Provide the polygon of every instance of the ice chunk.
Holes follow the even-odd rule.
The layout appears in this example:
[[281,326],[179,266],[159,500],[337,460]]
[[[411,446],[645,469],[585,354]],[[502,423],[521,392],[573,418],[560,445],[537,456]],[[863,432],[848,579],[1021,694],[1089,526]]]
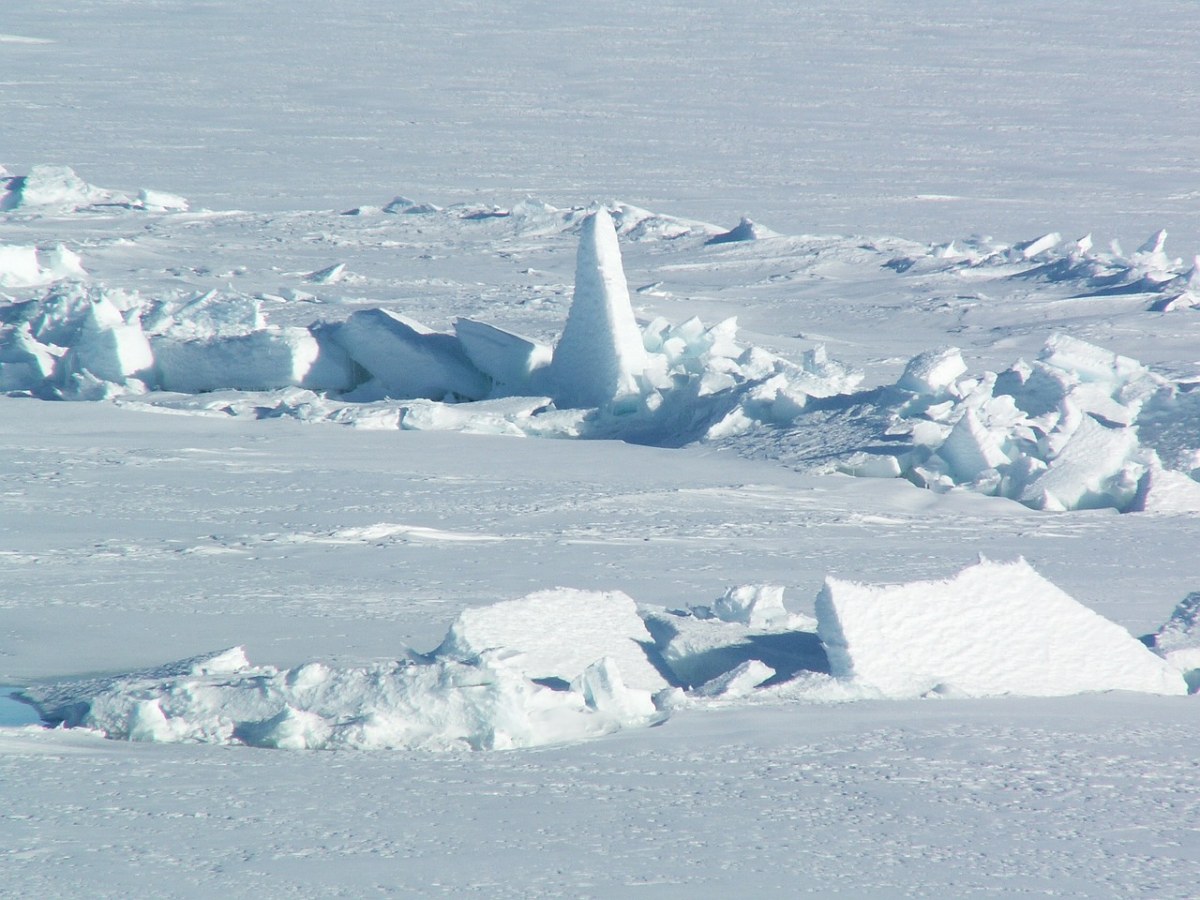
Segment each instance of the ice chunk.
[[136,206],[146,210],[161,212],[180,212],[189,210],[189,201],[178,195],[158,190],[142,189],[139,193]]
[[492,665],[515,670],[531,678],[552,678],[570,682],[601,657],[611,657],[618,665],[627,686],[656,692],[668,683],[649,660],[642,645],[652,640],[631,598],[619,591],[603,592],[558,588],[485,607],[464,610],[453,624],[436,655],[469,660],[488,650],[503,651],[505,655],[494,659]]
[[891,696],[912,696],[947,689],[975,696],[1006,694],[1048,696],[1123,689],[1158,694],[1185,694],[1186,686],[1178,673],[1120,627],[1086,608],[1039,575],[1023,558],[1014,563],[978,562],[948,580],[879,586],[828,579],[817,600],[818,632],[827,649],[832,675],[856,680]]
[[767,584],[749,584],[729,588],[722,597],[717,599],[710,607],[712,614],[723,621],[739,623],[757,627],[765,627],[781,624],[787,621],[789,615],[783,604],[783,586]]
[[937,453],[949,466],[956,481],[965,482],[973,481],[984,471],[998,467],[1011,461],[1001,448],[1001,440],[984,426],[973,409],[968,409],[954,426],[946,440],[938,449]]
[[555,400],[563,407],[601,407],[621,397],[638,393],[637,378],[646,367],[646,354],[630,301],[616,233],[611,216],[605,209],[599,209],[583,222],[576,262],[575,290],[564,331],[554,351],[551,372]]
[[549,365],[553,354],[551,348],[534,340],[492,325],[460,317],[454,324],[456,334],[466,354],[476,368],[491,378],[495,384],[515,394],[537,389],[533,384],[535,374]]
[[1200,512],[1200,484],[1184,472],[1163,468],[1160,462],[1155,458],[1143,477],[1139,489],[1138,497],[1132,507],[1135,511],[1164,514],[1187,514]]
[[571,684],[571,689],[581,694],[587,706],[600,712],[612,714],[624,720],[649,719],[656,711],[649,691],[630,689],[625,685],[616,662],[611,657],[603,657],[585,669]]
[[698,695],[709,697],[726,697],[730,698],[744,696],[775,676],[775,670],[759,660],[751,659],[740,664],[733,669],[701,685],[696,691]]
[[949,347],[927,351],[912,358],[908,363],[896,386],[900,389],[923,395],[939,396],[944,394],[960,375],[966,371],[966,365],[958,348]]
[[1135,499],[1138,481],[1144,469],[1132,459],[1138,448],[1136,428],[1106,427],[1090,416],[1083,416],[1065,444],[1055,455],[1048,468],[1032,481],[1021,494],[1021,501],[1037,508],[1055,510],[1113,507],[1126,509]]
[[269,390],[293,386],[330,390],[347,390],[354,381],[347,359],[338,358],[339,348],[323,348],[311,332],[305,328],[290,327],[260,331],[245,335],[205,340],[178,340],[168,337],[154,337],[152,344],[164,390],[195,393],[226,389],[251,390]]
[[695,614],[664,611],[647,611],[642,615],[662,659],[680,685],[691,687],[705,683],[752,659],[762,661],[784,677],[804,670],[828,672],[828,661],[815,633],[816,622],[808,616],[794,615],[768,629],[718,620],[705,608],[696,608]]
[[1148,370],[1137,361],[1065,334],[1058,333],[1049,337],[1038,359],[1046,365],[1068,372],[1083,382],[1096,382],[1111,384],[1114,388],[1132,379],[1146,375]]
[[705,243],[709,245],[760,240],[771,237],[779,237],[777,233],[757,224],[747,217],[742,217],[738,225],[728,231],[709,238]]
[[1169,619],[1153,637],[1153,648],[1183,674],[1191,692],[1200,691],[1200,592],[1192,592],[1176,607]]
[[558,690],[536,684],[510,669],[492,667],[486,657],[471,663],[413,658],[361,667],[336,668],[313,662],[282,672],[268,666],[251,667],[240,654],[226,666],[198,667],[190,660],[158,669],[107,679],[43,686],[25,693],[46,722],[92,728],[111,738],[142,741],[240,744],[281,749],[396,748],[436,750],[512,748],[581,739],[662,719],[647,692],[626,687],[614,662],[605,659],[585,669],[573,690]]
[[30,286],[41,283],[41,271],[38,261],[38,252],[36,246],[0,245],[0,287]]
[[153,381],[155,359],[149,342],[136,317],[127,323],[116,308],[107,297],[101,295],[93,299],[84,319],[78,338],[63,359],[64,371],[68,373],[87,372],[101,380],[120,384],[131,378]]
[[249,334],[267,328],[261,300],[241,294],[229,294],[210,290],[184,301],[165,301],[157,303],[143,318],[143,326],[148,333],[165,335],[178,340],[208,340],[214,338]]
[[67,212],[104,202],[118,202],[127,198],[89,184],[68,167],[48,165],[34,165],[26,175],[8,179],[7,194],[0,198],[0,211],[17,210],[43,212]]
[[27,323],[0,333],[0,391],[34,391],[53,377],[58,358],[51,349],[35,340],[31,335]]
[[434,332],[412,319],[381,309],[358,311],[338,327],[333,336],[354,361],[368,371],[391,397],[399,399],[420,398],[440,400],[453,396],[473,400],[484,398],[490,390],[489,379],[470,361],[458,339],[452,335]]

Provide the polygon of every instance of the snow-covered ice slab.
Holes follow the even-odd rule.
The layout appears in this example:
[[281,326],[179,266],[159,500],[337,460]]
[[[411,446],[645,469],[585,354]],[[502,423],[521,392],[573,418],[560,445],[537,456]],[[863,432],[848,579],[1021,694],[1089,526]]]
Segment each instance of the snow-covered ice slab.
[[669,684],[650,661],[644,648],[652,641],[632,598],[619,591],[604,592],[559,588],[484,607],[464,610],[452,626],[437,653],[439,657],[470,659],[490,650],[497,653],[492,665],[510,668],[530,678],[574,680],[599,659],[607,657],[615,661],[628,687],[656,692]]
[[950,579],[893,585],[866,585],[829,578],[817,600],[818,632],[827,649],[832,674],[901,698],[943,690],[973,696],[1001,695],[1054,696],[1121,689],[1156,694],[1184,694],[1188,689],[1179,671],[1162,660],[1121,628],[1078,603],[1021,559],[1010,564],[983,560]]

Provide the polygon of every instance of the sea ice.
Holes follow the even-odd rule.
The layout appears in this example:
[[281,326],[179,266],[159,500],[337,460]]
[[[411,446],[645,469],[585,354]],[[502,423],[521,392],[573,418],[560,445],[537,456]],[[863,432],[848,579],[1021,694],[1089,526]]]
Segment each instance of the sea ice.
[[492,379],[494,388],[506,393],[518,394],[541,393],[544,370],[550,364],[553,353],[551,348],[534,340],[489,324],[460,317],[454,324],[455,332],[467,356],[478,369]]
[[370,309],[357,312],[334,330],[333,336],[352,359],[370,373],[387,397],[399,399],[423,398],[440,401],[449,397],[472,400],[485,398],[490,390],[489,379],[472,364],[458,339],[452,335],[434,332],[412,319],[381,309]]
[[641,331],[637,327],[631,305],[614,224],[606,209],[601,208],[584,220],[577,254],[574,296],[562,335],[554,351],[551,372],[555,400],[562,407],[603,407],[620,398],[639,394],[638,378],[647,366]]
[[1055,696],[1097,691],[1124,690],[1158,694],[1186,694],[1186,686],[1180,674],[1121,628],[1078,603],[1020,559],[1012,564],[983,561],[966,568],[950,579],[885,586],[860,584],[829,578],[817,600],[818,632],[827,650],[832,675],[849,678],[894,697],[915,696],[934,691],[947,691],[973,696],[1000,695]]
[[632,599],[620,591],[604,592],[557,588],[489,606],[464,610],[453,624],[435,655],[446,658],[471,659],[486,651],[492,651],[494,666],[513,669],[528,677],[572,681],[603,656],[615,660],[628,687],[655,692],[669,685],[650,661],[644,648],[652,641]]

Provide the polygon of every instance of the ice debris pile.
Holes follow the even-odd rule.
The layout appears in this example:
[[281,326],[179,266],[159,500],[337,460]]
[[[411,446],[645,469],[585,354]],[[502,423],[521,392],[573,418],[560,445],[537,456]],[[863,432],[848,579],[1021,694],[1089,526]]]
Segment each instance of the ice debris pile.
[[[852,389],[863,375],[828,359],[818,348],[797,364],[737,342],[734,318],[707,327],[696,317],[676,325],[660,318],[639,329],[632,311],[612,215],[602,206],[582,219],[574,297],[562,336],[555,347],[481,321],[457,319],[453,333],[435,332],[409,317],[382,309],[360,309],[344,321],[283,328],[267,324],[257,299],[210,292],[184,300],[152,300],[76,280],[59,281],[40,298],[0,306],[0,390],[56,399],[144,398],[158,406],[182,402],[162,394],[290,391],[274,400],[275,408],[304,419],[355,419],[347,404],[428,401],[393,407],[392,423],[411,428],[450,428],[536,435],[624,437],[652,443],[682,443],[701,438],[715,420],[727,431],[761,422],[789,421],[810,396],[824,396]],[[534,402],[456,410],[434,408],[429,403],[466,404],[516,397],[533,398]],[[41,278],[40,271],[22,262],[24,277]],[[254,397],[251,407],[262,408],[264,400]]]
[[891,259],[885,265],[897,272],[915,277],[955,271],[966,277],[1001,277],[1078,285],[1078,297],[1145,296],[1149,311],[1170,312],[1200,305],[1200,256],[1186,265],[1182,259],[1169,257],[1165,250],[1167,232],[1159,229],[1132,253],[1125,253],[1115,241],[1108,252],[1096,249],[1090,234],[1073,241],[1065,241],[1060,233],[1054,232],[1011,245],[998,242],[990,238],[976,238],[933,246],[923,255],[906,255]]
[[251,665],[240,647],[114,678],[41,686],[24,693],[47,723],[92,729],[110,738],[142,741],[223,743],[287,749],[360,749],[487,750],[573,741],[664,721],[676,709],[748,702],[827,702],[874,698],[1049,696],[1116,690],[1180,696],[1200,682],[1194,594],[1153,640],[1158,652],[1080,604],[1020,560],[1013,563],[978,562],[949,579],[879,587],[829,579],[816,602],[816,619],[786,611],[778,585],[740,585],[713,602],[676,610],[638,606],[624,593],[556,589],[462,613],[436,651],[363,667],[337,667],[314,661],[286,670]]
[[1180,401],[1178,387],[1131,359],[1064,335],[1054,335],[1031,364],[1022,360],[1003,372],[968,376],[959,350],[952,348],[930,351],[911,360],[897,383],[872,399],[887,411],[888,423],[882,437],[900,449],[853,454],[838,465],[849,474],[900,476],[937,491],[959,488],[1013,499],[1033,508],[1047,510],[1114,508],[1124,510],[1200,510],[1200,486],[1183,472],[1166,468],[1155,448],[1139,441],[1139,422],[1169,414]]
[[[0,246],[0,286],[46,287],[39,298],[0,305],[0,391],[57,399],[101,400],[198,413],[287,416],[368,427],[451,430],[524,436],[611,438],[666,447],[705,442],[757,455],[771,443],[796,466],[869,477],[901,477],[934,491],[969,490],[1052,511],[1105,507],[1126,511],[1191,512],[1200,510],[1200,451],[1195,434],[1198,394],[1149,371],[1135,360],[1063,335],[1052,336],[1038,357],[998,373],[969,374],[959,350],[944,347],[915,356],[894,386],[859,392],[864,373],[829,358],[821,345],[792,361],[738,341],[735,318],[707,326],[696,317],[676,324],[659,317],[639,328],[624,275],[618,236],[674,238],[693,226],[620,204],[563,211],[529,201],[511,209],[460,209],[459,217],[512,223],[523,232],[579,230],[574,296],[556,347],[488,323],[461,317],[444,333],[388,309],[360,309],[342,321],[283,327],[267,323],[260,298],[211,291],[187,298],[151,299],[89,282],[80,257],[61,245],[47,248]],[[887,263],[905,274],[954,268],[1081,282],[1091,291],[1151,292],[1181,304],[1200,278],[1166,257],[1161,232],[1130,258],[1094,252],[1087,240],[1064,246],[1056,234],[1009,247],[981,240]],[[4,178],[3,208],[11,213],[95,209],[102,204],[171,211],[187,205],[148,191],[136,201],[86,184],[70,170],[36,166],[27,176]],[[717,243],[771,237],[748,220],[729,232],[708,234]],[[433,209],[398,198],[377,214],[429,215]],[[345,273],[336,264],[309,277],[330,284]],[[852,411],[856,425],[838,431]],[[805,457],[807,441],[821,462]]]
[[98,187],[87,182],[67,166],[35,165],[24,175],[13,175],[0,168],[0,211],[18,216],[39,216],[60,215],[82,211],[99,211],[111,207],[158,212],[186,211],[190,205],[186,199],[164,191],[144,189],[133,195]]

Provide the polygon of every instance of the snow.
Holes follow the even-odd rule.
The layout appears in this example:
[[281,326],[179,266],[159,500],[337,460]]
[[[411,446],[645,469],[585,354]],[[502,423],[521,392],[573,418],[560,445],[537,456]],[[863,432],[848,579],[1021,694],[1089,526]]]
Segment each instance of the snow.
[[[1030,894],[1193,897],[1197,878],[1196,690],[1194,549],[1200,500],[1200,211],[1193,182],[1197,60],[1179,0],[1150,0],[1143,28],[1079,0],[1010,12],[981,4],[730,4],[414,8],[400,16],[365,3],[155,4],[11,3],[5,5],[0,192],[0,696],[20,690],[75,727],[46,728],[0,704],[0,891],[25,896],[212,895],[717,896]],[[591,398],[572,401],[551,378],[577,292],[625,321],[587,315],[573,355],[617,364],[569,381]],[[846,654],[885,669],[871,680],[839,670],[820,591],[825,580],[864,615]],[[434,653],[448,629],[473,615],[492,622],[472,657]],[[575,270],[602,209],[613,225],[590,273]],[[950,578],[977,554],[1011,563]]]
[[1091,691],[1122,690],[1167,694],[1186,693],[1182,678],[1123,629],[1095,614],[1038,574],[1024,559],[1007,564],[982,561],[943,581],[924,581],[892,586],[871,586],[829,578],[817,601],[818,632],[829,654],[831,674],[852,679],[890,696],[915,696],[937,691],[966,696],[1014,695],[1053,696]]

